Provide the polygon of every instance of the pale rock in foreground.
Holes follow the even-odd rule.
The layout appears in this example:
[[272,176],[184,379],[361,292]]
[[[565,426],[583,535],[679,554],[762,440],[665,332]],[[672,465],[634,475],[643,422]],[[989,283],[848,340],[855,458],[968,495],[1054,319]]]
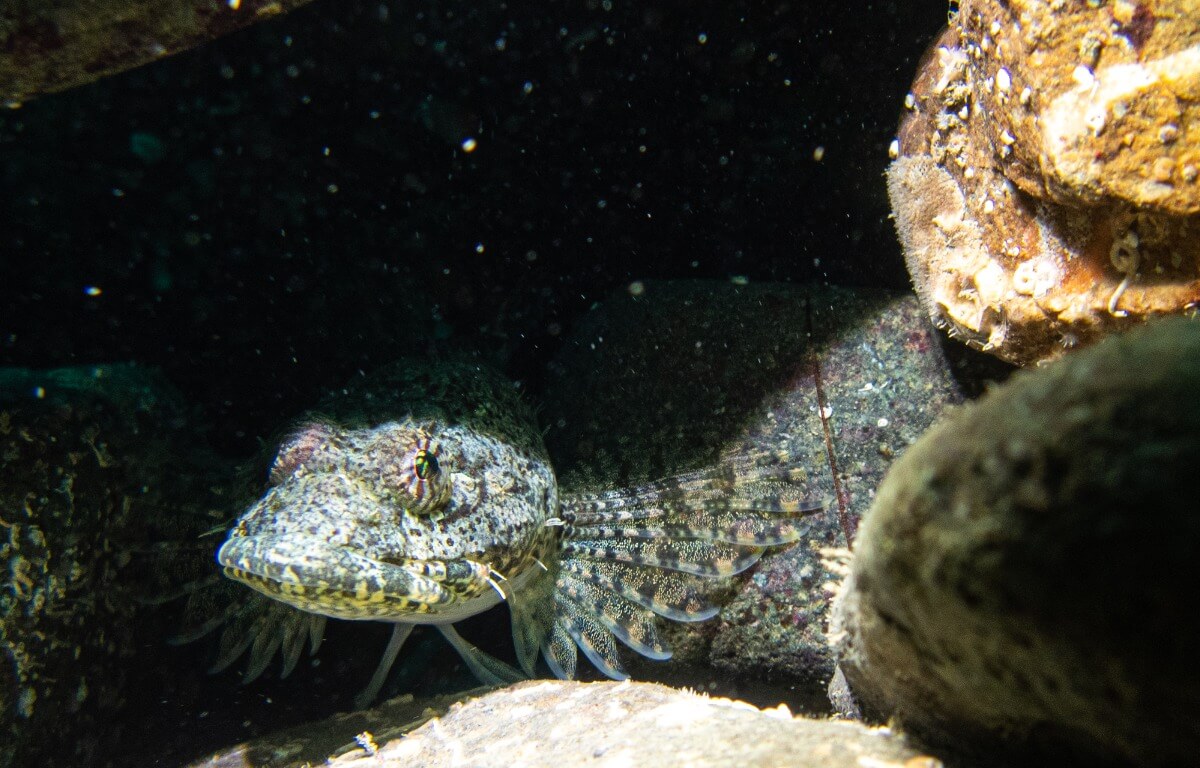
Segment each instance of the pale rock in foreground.
[[515,766],[558,768],[565,766],[685,765],[700,768],[723,766],[908,766],[941,766],[940,762],[915,751],[886,729],[871,729],[856,723],[793,718],[785,707],[763,711],[743,702],[710,698],[653,684],[530,681],[454,706],[445,716],[428,722],[406,736],[368,750],[357,749],[332,761],[335,766]]

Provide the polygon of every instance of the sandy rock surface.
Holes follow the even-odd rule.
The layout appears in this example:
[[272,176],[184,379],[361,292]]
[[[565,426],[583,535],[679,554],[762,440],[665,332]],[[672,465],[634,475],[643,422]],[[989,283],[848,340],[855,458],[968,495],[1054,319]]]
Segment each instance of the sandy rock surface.
[[[532,681],[464,700],[439,716],[433,708],[397,734],[389,730],[413,714],[398,711],[392,724],[380,721],[375,731],[354,731],[363,725],[341,717],[269,740],[275,746],[245,745],[196,764],[192,768],[240,768],[251,765],[280,768],[318,763],[325,755],[301,745],[336,733],[346,743],[328,763],[335,766],[523,766],[527,767],[669,765],[715,768],[719,766],[773,766],[934,768],[942,763],[909,747],[887,729],[869,728],[856,723],[794,718],[785,707],[764,711],[740,701],[710,698],[653,684]],[[409,702],[396,705],[413,709],[420,705]]]
[[865,764],[933,768],[941,763],[906,746],[884,729],[871,729],[855,723],[792,718],[786,708],[764,711],[739,701],[712,699],[651,684],[579,683],[532,681],[451,708],[447,715],[379,748],[373,757],[362,751],[335,759],[333,765],[373,765],[434,766],[438,765],[560,767],[566,765],[620,766],[637,765],[685,765],[700,768],[723,766],[861,766]]

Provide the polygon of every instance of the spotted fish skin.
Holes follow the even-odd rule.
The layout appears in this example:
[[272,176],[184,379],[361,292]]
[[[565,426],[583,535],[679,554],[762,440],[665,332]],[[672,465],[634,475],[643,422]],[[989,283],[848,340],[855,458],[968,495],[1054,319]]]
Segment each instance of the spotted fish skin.
[[[328,423],[305,425],[285,445],[272,473],[277,482],[239,520],[217,555],[226,575],[295,607],[337,618],[432,623],[445,616],[461,618],[492,606],[509,574],[524,573],[554,533],[544,524],[558,504],[556,480],[546,461],[535,454],[465,427],[407,419],[349,431]],[[422,512],[405,503],[402,473],[419,449],[437,462],[437,478],[448,488],[444,501]],[[298,458],[292,455],[291,445],[316,442],[315,447]]]
[[506,600],[510,607],[517,658],[524,675],[533,676],[539,654],[557,677],[574,678],[579,651],[608,677],[625,678],[617,643],[655,660],[671,657],[657,630],[657,616],[678,621],[703,621],[717,611],[705,598],[714,581],[749,568],[766,548],[799,537],[798,517],[820,508],[801,501],[793,482],[801,475],[778,457],[736,456],[715,468],[630,489],[561,497],[531,412],[508,383],[486,367],[462,360],[435,364],[405,360],[348,388],[283,440],[270,474],[270,488],[239,517],[217,555],[226,576],[271,599],[245,600],[205,626],[224,624],[218,668],[250,651],[250,672],[258,675],[277,651],[290,672],[306,643],[315,651],[326,617],[393,622],[395,629],[383,662],[358,704],[374,699],[412,624],[436,625],[480,679],[491,683],[517,680],[523,673],[473,648],[450,625]]

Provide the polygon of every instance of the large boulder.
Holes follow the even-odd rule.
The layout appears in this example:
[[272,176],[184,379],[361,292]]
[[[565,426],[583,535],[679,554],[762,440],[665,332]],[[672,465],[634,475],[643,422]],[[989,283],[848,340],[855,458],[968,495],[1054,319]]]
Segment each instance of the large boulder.
[[937,745],[977,756],[1065,755],[1074,760],[1174,764],[1192,763],[1200,747],[1200,669],[1195,652],[1200,620],[1190,606],[1200,577],[1200,520],[1191,481],[1200,461],[1200,323],[1175,319],[1115,338],[1040,370],[1021,373],[977,402],[955,411],[905,453],[888,474],[859,532],[850,574],[836,608],[834,632],[846,678],[867,714],[889,720]]
[[961,340],[1019,365],[1043,362],[1158,315],[1189,313],[1200,299],[1200,242],[1194,235],[1200,213],[1200,134],[1194,128],[1200,109],[1200,6],[1195,1],[1062,3],[1037,0],[966,0],[921,62],[907,99],[886,179],[898,233],[915,287],[935,321]]

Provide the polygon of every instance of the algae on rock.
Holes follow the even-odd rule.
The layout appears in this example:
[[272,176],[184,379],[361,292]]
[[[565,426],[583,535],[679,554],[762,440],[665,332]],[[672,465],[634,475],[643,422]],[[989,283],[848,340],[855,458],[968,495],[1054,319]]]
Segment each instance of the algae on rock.
[[182,575],[187,559],[173,559],[174,566],[154,568],[151,580],[134,555],[156,541],[183,538],[176,526],[201,524],[208,491],[203,477],[207,465],[196,449],[195,434],[186,430],[185,409],[160,374],[131,364],[52,370],[0,369],[0,570],[7,578],[0,596],[0,765],[85,765],[112,748],[135,722],[118,719],[139,648],[161,641],[141,633],[153,630],[141,601]]

